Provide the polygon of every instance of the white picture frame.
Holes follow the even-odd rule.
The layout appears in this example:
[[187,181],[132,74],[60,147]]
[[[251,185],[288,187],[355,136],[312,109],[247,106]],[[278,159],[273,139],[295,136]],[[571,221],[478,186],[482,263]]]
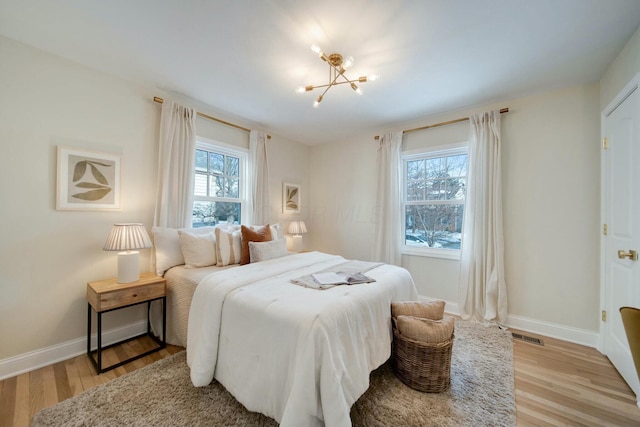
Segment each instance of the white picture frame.
[[121,162],[121,155],[90,150],[61,146],[57,147],[57,181],[56,210],[120,210]]
[[300,185],[284,182],[283,183],[282,208],[284,214],[300,214],[301,198],[301,190]]

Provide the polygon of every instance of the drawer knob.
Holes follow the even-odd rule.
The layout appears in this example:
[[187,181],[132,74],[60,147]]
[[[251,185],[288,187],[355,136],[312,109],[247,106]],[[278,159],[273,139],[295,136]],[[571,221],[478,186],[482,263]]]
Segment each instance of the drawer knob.
[[138,295],[137,294],[133,294],[133,296],[135,299]]

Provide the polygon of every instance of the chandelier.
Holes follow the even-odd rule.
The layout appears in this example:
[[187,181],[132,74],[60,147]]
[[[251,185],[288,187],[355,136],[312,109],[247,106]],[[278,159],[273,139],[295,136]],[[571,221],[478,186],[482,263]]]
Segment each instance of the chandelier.
[[314,85],[302,86],[297,89],[297,93],[302,93],[309,92],[315,89],[325,88],[321,95],[317,97],[313,104],[314,108],[317,108],[328,90],[333,86],[344,84],[349,84],[352,89],[360,96],[362,91],[358,84],[364,82],[377,80],[377,75],[363,76],[353,80],[344,75],[345,71],[353,65],[354,58],[350,56],[344,59],[342,55],[338,53],[332,53],[328,55],[323,52],[320,47],[316,45],[312,45],[311,50],[327,63],[329,68],[329,77],[328,84],[320,85]]

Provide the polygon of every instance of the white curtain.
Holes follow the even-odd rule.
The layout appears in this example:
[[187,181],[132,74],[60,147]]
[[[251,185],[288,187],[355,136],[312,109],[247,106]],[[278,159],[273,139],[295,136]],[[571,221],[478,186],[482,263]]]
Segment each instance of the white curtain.
[[505,323],[507,315],[507,293],[504,275],[504,255],[500,143],[500,110],[477,114],[470,117],[470,129],[468,179],[464,216],[459,293],[459,308],[463,319],[473,319],[485,323],[490,322]]
[[401,182],[401,175],[402,171],[401,156],[402,132],[388,132],[380,137],[377,159],[377,172],[376,216],[374,238],[374,248],[373,260],[397,265],[401,265],[401,237],[403,214],[401,210],[401,199],[402,195]]
[[165,99],[162,105],[159,140],[158,189],[154,219],[154,226],[172,227],[177,228],[191,226],[192,212],[196,137],[195,121],[196,111],[169,100]]
[[249,223],[259,225],[268,223],[270,218],[269,170],[268,166],[267,147],[267,139],[265,133],[251,130],[250,135],[250,153],[249,178],[251,193],[249,211],[250,216]]

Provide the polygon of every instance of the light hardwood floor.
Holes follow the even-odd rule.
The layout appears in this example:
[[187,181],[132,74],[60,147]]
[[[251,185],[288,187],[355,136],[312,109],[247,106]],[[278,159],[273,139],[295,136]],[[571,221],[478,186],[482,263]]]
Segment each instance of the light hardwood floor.
[[[557,426],[561,425],[616,426],[640,426],[640,410],[636,405],[635,396],[605,356],[594,349],[549,338],[521,332],[526,335],[538,337],[544,340],[544,347],[514,339],[514,363],[517,415],[518,426]],[[180,347],[169,346],[163,350],[98,376],[88,358],[84,355],[8,379],[0,381],[0,426],[28,426],[32,416],[39,410],[78,394],[83,391],[113,379],[182,350]],[[147,349],[151,344],[148,339],[139,339],[104,352],[105,363],[111,364]]]

